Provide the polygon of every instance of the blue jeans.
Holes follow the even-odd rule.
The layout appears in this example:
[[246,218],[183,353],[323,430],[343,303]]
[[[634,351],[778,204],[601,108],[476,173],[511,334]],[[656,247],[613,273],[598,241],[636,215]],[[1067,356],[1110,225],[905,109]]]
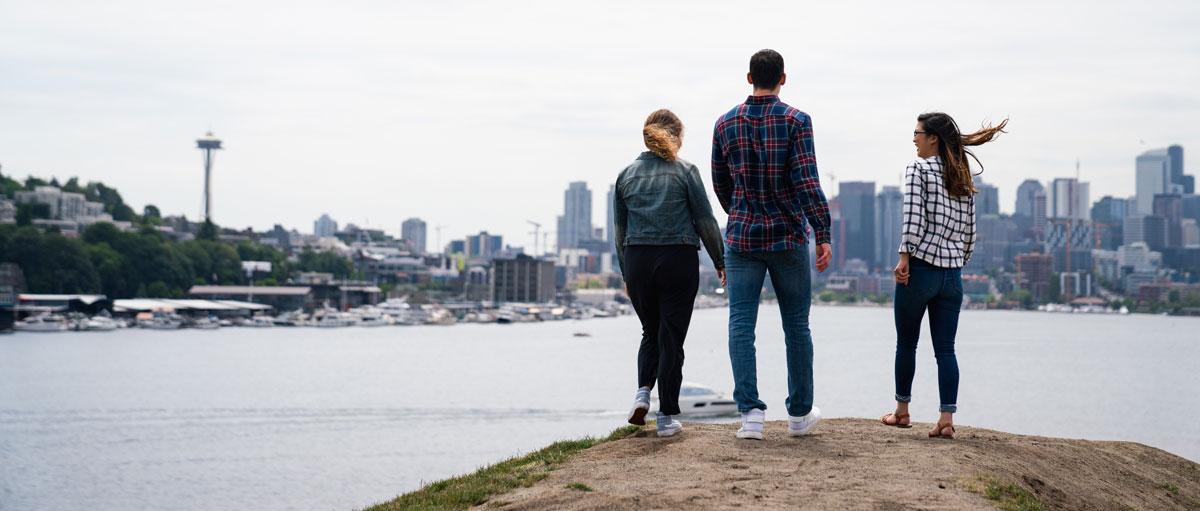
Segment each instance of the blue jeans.
[[811,276],[807,250],[803,249],[773,252],[736,252],[727,247],[725,256],[729,302],[729,350],[734,379],[734,398],[740,412],[744,413],[752,409],[766,410],[767,406],[758,396],[755,348],[755,331],[760,297],[765,276],[769,272],[779,304],[785,338],[789,396],[786,402],[789,415],[799,417],[811,412],[813,401],[813,351],[809,323],[809,313],[811,301]]
[[911,401],[911,390],[916,364],[916,351],[922,319],[927,309],[930,317],[930,331],[937,363],[941,412],[955,413],[958,409],[956,405],[959,380],[959,371],[954,348],[955,339],[963,293],[960,268],[940,268],[911,256],[909,281],[907,285],[897,284],[894,302],[894,313],[897,336],[897,344],[895,358],[895,397],[897,401],[907,403]]

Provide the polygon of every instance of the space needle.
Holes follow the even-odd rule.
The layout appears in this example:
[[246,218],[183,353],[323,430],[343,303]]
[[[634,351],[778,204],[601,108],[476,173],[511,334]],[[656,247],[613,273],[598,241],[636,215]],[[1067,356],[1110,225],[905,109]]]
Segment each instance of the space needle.
[[205,221],[211,221],[211,174],[213,158],[213,151],[222,149],[220,140],[209,131],[205,135],[197,140],[197,147],[204,151],[204,167],[205,171],[204,184],[204,192],[203,217]]

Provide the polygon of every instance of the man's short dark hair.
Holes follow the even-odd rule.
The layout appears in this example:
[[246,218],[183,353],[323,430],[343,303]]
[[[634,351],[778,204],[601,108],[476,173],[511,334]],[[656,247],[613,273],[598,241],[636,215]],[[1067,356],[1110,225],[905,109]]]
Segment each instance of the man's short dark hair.
[[778,84],[784,72],[784,61],[782,56],[776,51],[769,49],[763,49],[754,54],[750,60],[749,70],[754,87],[760,89],[774,89]]

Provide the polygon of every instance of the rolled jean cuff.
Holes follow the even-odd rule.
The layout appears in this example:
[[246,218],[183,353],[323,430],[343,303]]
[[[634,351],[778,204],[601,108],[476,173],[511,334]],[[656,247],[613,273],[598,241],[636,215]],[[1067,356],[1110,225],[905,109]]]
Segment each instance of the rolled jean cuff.
[[895,395],[895,399],[897,402],[906,403],[910,403],[911,401],[911,395],[907,396],[902,396],[898,394]]
[[941,404],[939,410],[940,412],[945,413],[956,413],[957,409],[957,404]]

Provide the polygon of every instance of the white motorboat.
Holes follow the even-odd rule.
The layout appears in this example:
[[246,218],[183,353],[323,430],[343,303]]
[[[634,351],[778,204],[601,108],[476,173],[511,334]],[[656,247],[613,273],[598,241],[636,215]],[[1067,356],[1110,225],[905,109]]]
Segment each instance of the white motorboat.
[[456,324],[457,320],[451,312],[442,308],[438,308],[431,311],[425,321],[426,324],[431,325],[447,326]]
[[60,332],[68,330],[68,323],[60,316],[43,314],[43,315],[30,317],[15,323],[13,327],[15,331],[28,332]]
[[345,313],[335,312],[327,312],[317,321],[316,325],[321,328],[332,328],[347,327],[355,325],[358,322],[350,315]]
[[88,331],[111,331],[121,327],[121,323],[107,316],[95,316],[82,322],[83,330]]
[[296,311],[284,312],[273,319],[275,326],[284,326],[288,327],[293,326],[302,326],[307,324],[306,316],[302,310],[294,310]]
[[[738,415],[736,403],[732,398],[717,392],[711,388],[697,383],[683,382],[680,389],[679,404],[681,415],[685,417],[710,417],[732,415]],[[657,411],[658,406],[656,393],[652,393],[651,411]]]
[[196,329],[208,330],[217,329],[221,327],[220,321],[215,318],[207,317],[200,318],[192,322],[190,326]]
[[265,315],[253,316],[248,322],[243,325],[245,326],[257,328],[269,328],[275,326],[274,318]]
[[182,321],[172,317],[166,316],[155,316],[146,320],[139,320],[138,325],[141,328],[160,330],[172,330],[179,329],[182,325]]
[[384,314],[379,315],[366,314],[362,316],[361,320],[358,324],[364,327],[370,327],[391,326],[395,324],[395,320],[389,315]]

